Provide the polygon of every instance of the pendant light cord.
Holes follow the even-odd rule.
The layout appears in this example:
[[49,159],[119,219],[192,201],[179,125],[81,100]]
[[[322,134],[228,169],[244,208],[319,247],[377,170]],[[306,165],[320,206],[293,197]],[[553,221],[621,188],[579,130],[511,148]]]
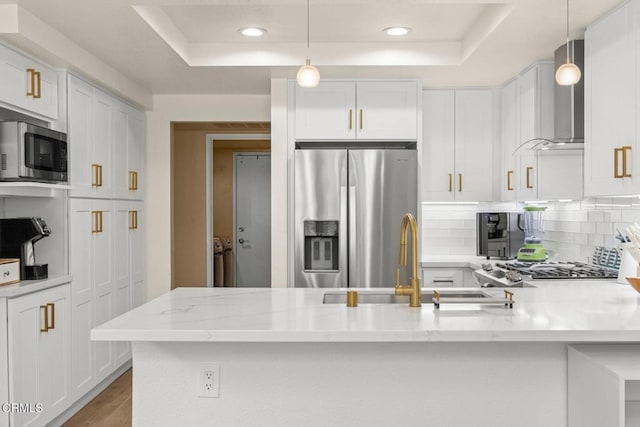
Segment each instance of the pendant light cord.
[[567,62],[571,61],[570,60],[569,43],[569,0],[566,0],[566,36],[567,56]]
[[310,32],[309,28],[310,24],[310,20],[309,15],[310,17],[309,10],[309,1],[311,0],[307,0],[307,50],[309,50],[309,41],[310,35],[309,37]]

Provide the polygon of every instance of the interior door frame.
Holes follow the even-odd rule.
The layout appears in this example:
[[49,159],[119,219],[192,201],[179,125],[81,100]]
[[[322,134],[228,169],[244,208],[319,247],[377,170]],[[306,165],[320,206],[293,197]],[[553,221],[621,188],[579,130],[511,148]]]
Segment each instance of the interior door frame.
[[213,287],[213,204],[213,145],[216,140],[271,140],[271,133],[225,134],[206,134],[206,181],[205,185],[206,191],[206,232],[208,237],[206,239],[206,287]]
[[[237,212],[236,208],[237,202],[237,178],[236,161],[238,157],[264,156],[268,156],[270,165],[271,165],[271,151],[266,151],[246,152],[234,152],[233,155],[233,223],[233,237],[232,235],[233,243],[234,265],[233,287],[237,287],[236,281],[238,276],[237,265],[238,255],[237,248],[237,238],[236,234],[237,226]],[[271,186],[269,186],[270,195],[271,197]],[[271,287],[271,278],[269,278],[269,283]]]

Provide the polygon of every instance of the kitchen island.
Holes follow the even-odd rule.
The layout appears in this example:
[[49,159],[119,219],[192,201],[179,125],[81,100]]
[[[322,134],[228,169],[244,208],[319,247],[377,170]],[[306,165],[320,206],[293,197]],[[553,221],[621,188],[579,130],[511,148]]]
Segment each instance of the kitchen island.
[[[573,282],[537,283],[538,288],[514,289],[514,309],[478,304],[443,305],[437,311],[431,303],[415,309],[403,304],[345,306],[322,303],[326,289],[177,289],[92,330],[93,340],[133,341],[133,425],[294,425],[317,426],[389,425],[498,426],[566,426],[568,410],[567,388],[567,347],[574,343],[640,343],[640,309],[638,295],[632,288],[612,282]],[[204,371],[211,371],[218,375],[213,386],[218,397],[199,397],[211,393],[204,388]],[[486,291],[501,296],[500,288]]]

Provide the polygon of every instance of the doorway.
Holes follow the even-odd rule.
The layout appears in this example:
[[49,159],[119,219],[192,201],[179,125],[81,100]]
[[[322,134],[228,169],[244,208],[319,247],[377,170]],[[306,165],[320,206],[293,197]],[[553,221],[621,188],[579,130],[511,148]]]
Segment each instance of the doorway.
[[270,186],[271,166],[271,153],[257,153],[234,153],[234,222],[235,228],[234,245],[235,260],[234,283],[236,287],[270,287],[271,275],[271,190]]

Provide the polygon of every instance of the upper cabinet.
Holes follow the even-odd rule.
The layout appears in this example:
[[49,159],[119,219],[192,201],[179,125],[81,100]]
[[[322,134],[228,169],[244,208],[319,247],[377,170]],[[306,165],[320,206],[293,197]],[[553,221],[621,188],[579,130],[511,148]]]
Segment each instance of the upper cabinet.
[[30,113],[52,119],[58,119],[58,73],[54,70],[5,46],[0,45],[0,100],[4,103],[17,107]]
[[586,196],[621,195],[638,194],[640,179],[634,171],[640,171],[640,162],[637,125],[640,124],[640,108],[636,105],[640,99],[638,92],[638,83],[640,68],[640,1],[626,3],[586,30],[585,37],[585,191]]
[[502,165],[500,169],[501,201],[519,201],[549,199],[581,199],[583,190],[583,159],[582,152],[578,150],[560,151],[556,150],[540,151],[533,150],[538,138],[554,138],[554,66],[551,62],[536,63],[501,90],[501,119]]
[[490,201],[492,197],[492,173],[493,113],[493,90],[425,90],[423,94],[423,138],[422,161],[422,201]]
[[321,81],[317,88],[305,88],[295,87],[295,130],[296,140],[398,140],[413,141],[417,140],[418,106],[418,83],[414,81],[366,81],[362,82],[346,81]]
[[70,150],[70,180],[72,197],[82,197],[132,199],[144,199],[143,185],[145,126],[144,114],[78,78],[70,74],[68,84],[68,135]]

